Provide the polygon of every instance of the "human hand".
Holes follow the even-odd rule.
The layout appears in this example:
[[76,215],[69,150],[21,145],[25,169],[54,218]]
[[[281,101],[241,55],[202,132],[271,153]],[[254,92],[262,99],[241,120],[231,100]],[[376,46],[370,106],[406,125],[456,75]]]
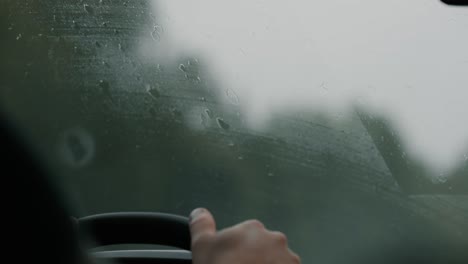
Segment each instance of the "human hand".
[[193,264],[293,264],[300,264],[301,260],[296,254],[289,249],[286,236],[282,232],[271,231],[267,230],[262,223],[257,220],[249,220],[217,232],[214,218],[208,210],[200,208],[194,210],[190,216],[191,247],[192,251],[192,260]]

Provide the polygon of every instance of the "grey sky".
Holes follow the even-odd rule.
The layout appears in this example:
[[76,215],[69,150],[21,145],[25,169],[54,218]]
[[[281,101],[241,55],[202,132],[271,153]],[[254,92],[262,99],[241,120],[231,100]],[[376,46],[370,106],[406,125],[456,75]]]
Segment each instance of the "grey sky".
[[231,89],[237,93],[253,123],[267,124],[269,115],[284,109],[298,108],[327,110],[331,114],[349,111],[349,107],[357,101],[374,112],[382,113],[390,119],[402,138],[410,153],[418,156],[434,169],[442,172],[467,159],[468,135],[468,90],[468,8],[455,8],[446,6],[437,0],[398,0],[386,1],[364,0],[291,1],[275,0],[232,0],[171,0],[154,2],[159,25],[165,30],[160,42],[159,56],[171,57],[181,53],[194,55],[204,59],[210,72],[218,78],[220,89]]

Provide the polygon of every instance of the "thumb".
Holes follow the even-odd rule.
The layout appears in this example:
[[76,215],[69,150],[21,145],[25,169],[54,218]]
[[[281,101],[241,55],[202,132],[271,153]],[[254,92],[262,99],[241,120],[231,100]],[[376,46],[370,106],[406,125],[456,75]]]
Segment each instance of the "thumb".
[[203,238],[215,235],[216,231],[216,226],[215,221],[211,213],[207,209],[201,208],[197,208],[191,212],[189,221],[192,245],[196,242]]

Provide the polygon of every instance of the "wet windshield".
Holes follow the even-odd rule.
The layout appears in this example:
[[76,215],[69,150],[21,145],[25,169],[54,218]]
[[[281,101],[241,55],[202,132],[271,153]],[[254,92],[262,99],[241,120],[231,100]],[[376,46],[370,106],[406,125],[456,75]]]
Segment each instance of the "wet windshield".
[[110,1],[12,1],[2,0],[1,5],[1,54],[0,107],[24,127],[44,160],[68,189],[79,215],[118,211],[159,211],[185,215],[194,207],[203,206],[212,210],[221,228],[248,218],[258,218],[272,229],[282,230],[305,263],[357,263],[376,261],[418,250],[427,251],[442,245],[466,245],[468,228],[468,89],[468,8],[447,6],[437,0],[391,1],[214,1]]

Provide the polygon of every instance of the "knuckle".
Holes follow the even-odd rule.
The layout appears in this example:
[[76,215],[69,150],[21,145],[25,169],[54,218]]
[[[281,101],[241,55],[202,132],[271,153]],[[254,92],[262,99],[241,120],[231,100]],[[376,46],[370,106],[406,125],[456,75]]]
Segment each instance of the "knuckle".
[[293,263],[298,264],[302,263],[301,262],[301,258],[296,254],[292,253],[292,257]]
[[255,219],[253,219],[246,221],[245,224],[247,227],[252,227],[262,229],[264,229],[264,225],[259,220]]
[[287,244],[287,238],[285,234],[281,232],[274,232],[274,236],[277,242],[278,241],[280,244],[285,245]]

